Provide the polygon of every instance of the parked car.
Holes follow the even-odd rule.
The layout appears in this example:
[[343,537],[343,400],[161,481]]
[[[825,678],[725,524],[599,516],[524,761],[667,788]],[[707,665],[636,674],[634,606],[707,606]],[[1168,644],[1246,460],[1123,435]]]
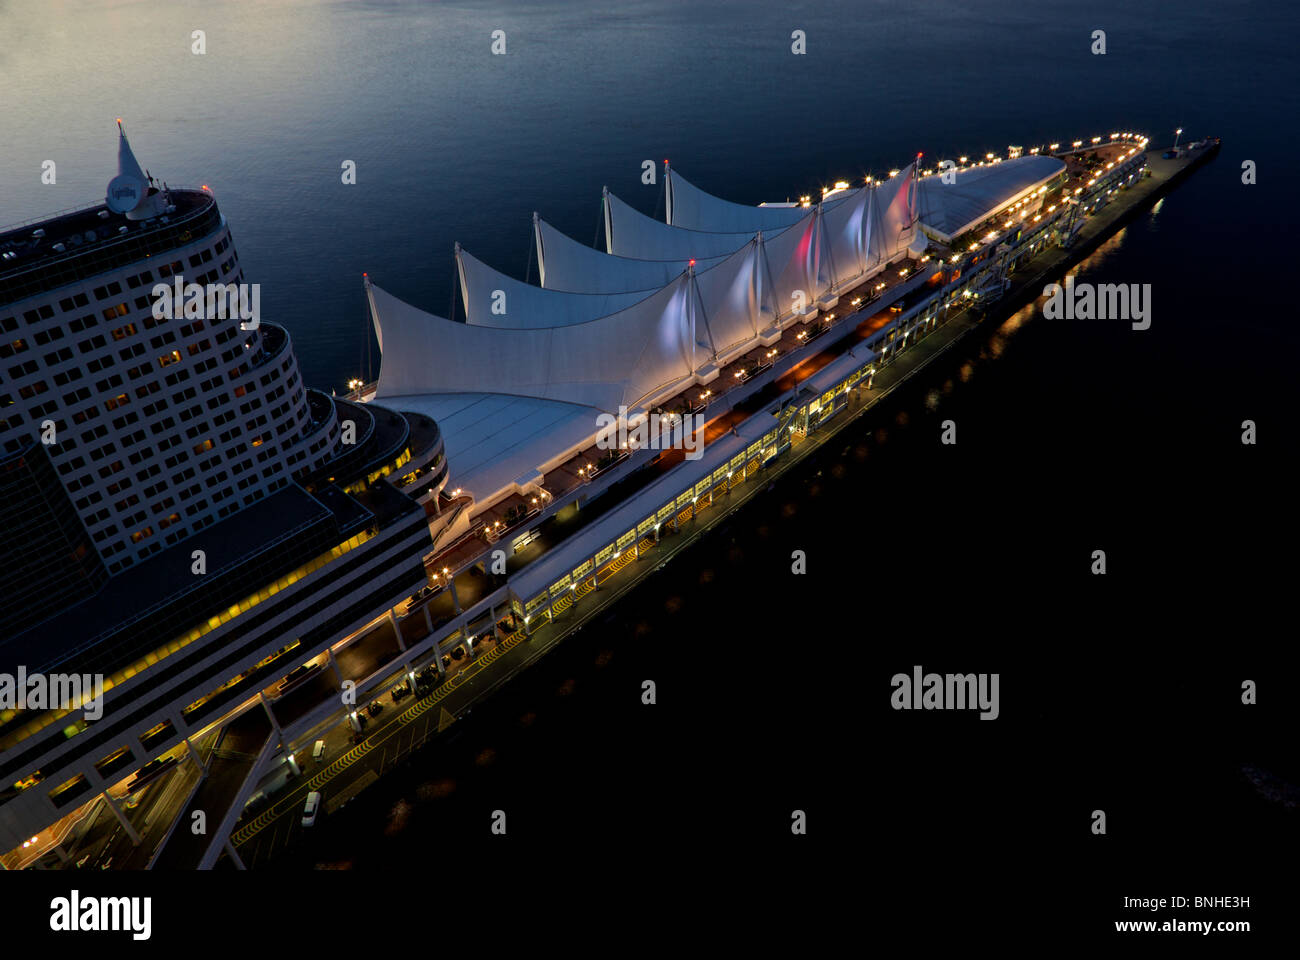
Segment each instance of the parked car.
[[293,670],[281,680],[277,687],[277,695],[282,695],[321,670],[320,664],[303,664]]
[[148,782],[159,776],[178,762],[175,756],[167,756],[154,759],[135,772],[127,788],[130,792],[134,792]]
[[319,810],[322,794],[318,791],[313,791],[308,794],[301,823],[305,828],[314,825]]
[[390,690],[390,694],[395,704],[410,693],[409,685],[405,680]]
[[379,701],[375,701],[370,703],[367,709],[371,717],[377,717],[382,713],[383,707]]
[[325,743],[324,739],[318,739],[315,743],[312,754],[313,761],[320,762],[325,751]]

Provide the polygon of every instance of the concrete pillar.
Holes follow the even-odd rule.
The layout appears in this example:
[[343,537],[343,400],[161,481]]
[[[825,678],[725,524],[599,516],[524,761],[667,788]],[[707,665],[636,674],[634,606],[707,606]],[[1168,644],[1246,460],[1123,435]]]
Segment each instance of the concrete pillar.
[[591,558],[592,564],[592,572],[593,590],[599,590],[599,571],[596,563],[595,554],[593,554]]
[[178,708],[167,713],[166,716],[172,723],[174,731],[178,734],[189,728],[189,724],[185,722],[184,718]]
[[492,630],[494,638],[498,643],[502,638],[501,632],[498,623],[498,618],[495,605],[490,605],[490,615],[492,623]]
[[405,651],[406,647],[398,621],[394,609],[390,608],[387,612],[388,619],[394,630],[400,651]]
[[230,858],[236,869],[241,871],[246,870],[246,866],[238,855],[232,840],[227,836],[224,847],[225,851]]
[[635,554],[636,560],[641,560],[641,551],[640,544],[641,538],[639,533],[635,535]]
[[432,633],[434,628],[432,622],[428,602],[422,608],[423,614],[428,632]]
[[278,738],[283,740],[283,733],[277,719],[274,714],[270,703],[263,692],[259,690],[259,699],[263,706],[272,724],[274,730]]
[[326,649],[328,662],[336,677],[337,684],[341,690],[343,687],[344,678],[342,677],[341,670],[338,665],[335,657],[331,648]]
[[435,655],[434,663],[440,675],[444,675],[446,669],[442,662],[443,652],[439,644],[435,641],[433,644],[433,648]]
[[205,766],[201,758],[191,740],[187,737],[184,741],[190,756],[194,761],[202,774],[206,773]]
[[449,586],[453,601],[455,611],[457,615],[461,614],[463,612],[457,594],[454,577],[449,580]]
[[101,795],[120,824],[126,832],[131,841],[134,846],[138,846],[141,842],[141,837],[118,806],[116,801],[105,791]]

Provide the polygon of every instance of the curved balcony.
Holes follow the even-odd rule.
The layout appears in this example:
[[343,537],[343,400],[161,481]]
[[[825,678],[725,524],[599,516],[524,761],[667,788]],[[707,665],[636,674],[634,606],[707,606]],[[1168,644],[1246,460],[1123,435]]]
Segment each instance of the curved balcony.
[[254,370],[273,362],[278,361],[289,346],[290,338],[286,329],[268,321],[259,321],[257,331],[259,335],[259,343],[258,348],[250,362],[249,367],[250,371]]

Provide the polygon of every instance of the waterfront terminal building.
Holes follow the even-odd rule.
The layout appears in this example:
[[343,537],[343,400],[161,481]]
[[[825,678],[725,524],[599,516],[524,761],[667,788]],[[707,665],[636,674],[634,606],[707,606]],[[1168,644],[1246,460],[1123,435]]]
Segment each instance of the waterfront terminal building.
[[[708,194],[665,164],[665,221],[649,218],[605,190],[603,247],[587,247],[533,216],[539,284],[502,274],[456,245],[457,316],[437,317],[384,289],[382,271],[364,278],[365,300],[382,355],[378,378],[340,399],[307,389],[297,374],[288,332],[269,321],[154,319],[150,294],[155,282],[243,283],[232,236],[211,192],[158,185],[140,171],[122,135],[117,186],[139,187],[131,196],[0,232],[0,487],[7,524],[1,560],[8,590],[0,610],[0,671],[103,673],[105,715],[92,723],[70,708],[0,712],[0,864],[54,863],[97,806],[132,830],[140,865],[207,867],[258,829],[243,813],[295,764],[292,748],[336,722],[365,726],[337,697],[345,678],[371,699],[397,674],[443,677],[481,642],[509,645],[558,624],[584,597],[840,415],[887,365],[949,321],[999,297],[1020,265],[1046,247],[1068,245],[1084,220],[1143,174],[1145,139],[1120,133],[1089,147],[966,164],[946,178],[915,160],[879,181],[837,184],[816,200],[746,206]],[[202,800],[210,837],[146,836],[132,820],[132,802],[166,764],[194,769],[175,816]],[[700,429],[691,448],[645,441],[650,421]],[[193,573],[195,551],[206,557],[206,573]],[[58,441],[41,439],[50,420]]]

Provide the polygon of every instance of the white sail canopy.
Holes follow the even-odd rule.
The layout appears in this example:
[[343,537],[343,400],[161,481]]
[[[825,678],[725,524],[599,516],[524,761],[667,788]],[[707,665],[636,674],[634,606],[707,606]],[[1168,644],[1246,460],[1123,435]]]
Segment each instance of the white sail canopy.
[[845,202],[825,211],[823,217],[825,232],[830,247],[833,272],[833,288],[837,289],[862,276],[877,262],[871,255],[870,242],[876,189],[863,189]]
[[685,229],[716,232],[742,232],[773,231],[797,223],[806,213],[808,209],[797,206],[754,206],[732,202],[712,195],[691,184],[665,164],[665,175],[667,202],[667,223]]
[[822,264],[821,219],[816,208],[808,208],[802,221],[770,238],[764,235],[763,244],[773,297],[779,319],[811,312],[817,300],[829,292],[829,277],[823,275]]
[[[535,218],[534,230],[542,286],[549,289],[590,293],[620,293],[661,287],[680,276],[689,266],[689,258],[655,260],[616,256],[583,244],[571,238],[541,218]],[[697,270],[702,270],[726,258],[722,256],[696,258]]]
[[887,262],[906,249],[914,237],[918,196],[914,174],[915,160],[896,175],[876,188],[871,235],[873,258],[876,263]]
[[756,231],[723,233],[689,230],[665,224],[644,215],[606,190],[604,195],[605,205],[607,251],[615,256],[654,260],[698,260],[729,255],[750,241]]
[[633,410],[667,389],[676,389],[691,379],[699,351],[690,324],[689,277],[664,288],[633,307],[599,320],[565,326],[527,329],[485,327],[458,323],[427,313],[387,293],[367,279],[366,286],[371,315],[384,350],[375,399],[419,394],[490,392],[562,401],[615,413],[621,405]]
[[764,255],[760,243],[755,239],[721,263],[706,271],[695,271],[696,327],[707,331],[709,348],[713,357],[724,357],[754,345],[760,332],[771,324],[771,304],[764,310],[764,299],[767,295],[762,278],[764,271]]
[[[819,209],[804,209],[802,222],[780,232],[769,242],[760,233],[729,257],[715,259],[707,270],[689,266],[669,284],[686,282],[689,292],[684,303],[689,312],[683,323],[695,329],[696,365],[752,347],[761,333],[769,329],[777,319],[810,312],[819,300],[831,292],[834,258]],[[503,328],[535,328],[564,326],[596,319],[589,311],[606,302],[615,305],[608,313],[633,306],[627,300],[642,301],[655,291],[618,295],[585,295],[532,288],[495,273],[461,250],[462,279],[470,291],[466,295],[468,323]],[[516,296],[515,287],[503,287],[507,282],[521,288],[519,297],[528,297],[529,311],[523,318],[513,307],[498,315],[473,307],[504,291],[507,303]],[[843,259],[860,274],[853,250],[846,248]],[[600,253],[609,260],[621,259]]]
[[633,292],[604,294],[571,292],[546,289],[523,282],[497,271],[457,246],[455,251],[466,322],[475,325],[518,328],[550,327],[585,322],[620,311],[654,294],[663,284]]
[[[376,397],[488,392],[564,402],[614,412],[621,406],[633,410],[708,373],[708,368],[754,346],[771,327],[826,306],[838,288],[902,254],[915,233],[916,190],[911,166],[878,187],[853,191],[838,203],[799,209],[799,220],[774,232],[753,235],[698,232],[657,223],[605,194],[612,238],[649,238],[661,253],[676,243],[678,253],[711,253],[709,269],[689,264],[656,290],[584,293],[535,287],[499,273],[457,247],[457,259],[468,322],[462,324],[432,315],[396,298],[367,281],[367,293],[383,357]],[[599,262],[613,265],[610,276],[632,277],[619,255],[593,253]]]

